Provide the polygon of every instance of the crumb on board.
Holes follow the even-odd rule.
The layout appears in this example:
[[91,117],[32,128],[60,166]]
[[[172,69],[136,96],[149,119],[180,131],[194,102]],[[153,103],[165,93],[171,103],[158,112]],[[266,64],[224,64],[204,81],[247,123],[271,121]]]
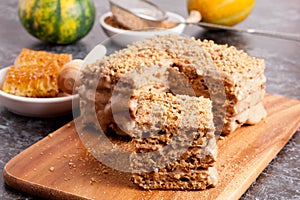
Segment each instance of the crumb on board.
[[54,172],[55,169],[52,165],[49,169],[50,172]]
[[94,177],[91,177],[90,180],[90,184],[93,185],[93,183],[97,182],[96,181]]

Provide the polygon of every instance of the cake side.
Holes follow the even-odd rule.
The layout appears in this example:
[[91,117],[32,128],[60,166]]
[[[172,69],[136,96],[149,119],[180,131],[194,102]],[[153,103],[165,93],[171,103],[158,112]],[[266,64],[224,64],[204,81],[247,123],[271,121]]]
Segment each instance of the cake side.
[[169,172],[159,172],[161,171],[156,172],[146,173],[134,174],[132,178],[134,183],[138,185],[144,189],[160,189],[183,190],[203,190],[211,187],[215,187],[217,184],[217,172],[214,166],[209,168],[201,170],[195,170],[188,172],[179,172],[175,173]]

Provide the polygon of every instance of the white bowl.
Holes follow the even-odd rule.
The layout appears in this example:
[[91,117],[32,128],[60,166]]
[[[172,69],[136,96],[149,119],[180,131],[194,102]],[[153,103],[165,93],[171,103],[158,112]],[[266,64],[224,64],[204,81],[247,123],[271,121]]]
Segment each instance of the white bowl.
[[[9,94],[0,90],[0,105],[2,105],[12,112],[20,115],[32,117],[54,117],[63,115],[71,113],[73,107],[76,108],[79,106],[79,94],[62,97],[46,98],[35,98],[23,97]],[[0,70],[0,86],[1,90],[7,72],[10,67],[7,67]]]
[[[129,44],[151,37],[155,35],[176,34],[180,34],[184,31],[185,25],[186,24],[179,24],[173,28],[168,29],[164,29],[149,31],[136,31],[119,29],[105,23],[105,19],[109,16],[113,16],[111,12],[107,12],[102,15],[99,20],[100,25],[107,36],[111,37],[112,40],[119,45],[123,47],[125,47]],[[170,21],[179,22],[184,22],[185,20],[183,17],[175,13],[169,12],[167,12],[168,17]]]

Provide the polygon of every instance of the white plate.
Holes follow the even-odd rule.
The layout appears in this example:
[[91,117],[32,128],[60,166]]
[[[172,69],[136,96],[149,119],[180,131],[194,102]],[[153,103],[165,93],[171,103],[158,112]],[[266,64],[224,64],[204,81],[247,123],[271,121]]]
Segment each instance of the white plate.
[[[35,98],[23,97],[9,94],[4,92],[0,90],[0,105],[2,105],[12,112],[20,115],[32,117],[54,117],[63,115],[71,113],[73,106],[75,110],[79,105],[79,94],[62,97],[46,98]],[[7,72],[10,67],[7,67],[0,70],[0,87],[1,89]]]

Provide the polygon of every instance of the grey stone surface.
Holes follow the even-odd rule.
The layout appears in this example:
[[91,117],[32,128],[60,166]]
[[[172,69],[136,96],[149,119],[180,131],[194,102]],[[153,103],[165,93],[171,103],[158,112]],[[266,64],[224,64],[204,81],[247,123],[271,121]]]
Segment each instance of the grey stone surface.
[[[203,39],[213,39],[217,43],[226,43],[237,47],[244,50],[253,56],[264,58],[266,60],[267,92],[281,95],[293,98],[300,99],[300,43],[296,42],[259,36],[232,33],[220,31],[208,31],[199,27],[192,26],[186,28],[185,33],[187,35]],[[82,58],[97,44],[103,42],[107,38],[99,26],[98,21],[98,17],[103,13],[110,10],[106,1],[95,1],[97,16],[93,29],[83,40],[72,45],[55,46],[43,43],[29,35],[22,27],[17,16],[17,0],[2,1],[0,5],[0,69],[12,64],[14,59],[23,47],[34,49],[40,49],[55,52],[65,52],[72,53],[74,58]],[[286,199],[293,200],[300,199],[300,136],[298,131],[290,141],[274,159],[240,199],[244,200]],[[41,119],[24,117],[13,114],[6,110],[0,102],[0,171],[2,171],[6,163],[17,154],[45,136],[63,125],[72,119],[72,115],[48,119]],[[238,27],[249,28],[256,28],[275,31],[284,31],[294,33],[300,33],[300,0],[294,0],[284,1],[280,0],[258,0],[251,15],[243,22],[237,25]],[[18,192],[4,184],[2,176],[0,176],[0,199],[6,200],[19,199],[34,199],[34,197]],[[186,4],[185,0],[155,0],[162,8],[187,16]]]

